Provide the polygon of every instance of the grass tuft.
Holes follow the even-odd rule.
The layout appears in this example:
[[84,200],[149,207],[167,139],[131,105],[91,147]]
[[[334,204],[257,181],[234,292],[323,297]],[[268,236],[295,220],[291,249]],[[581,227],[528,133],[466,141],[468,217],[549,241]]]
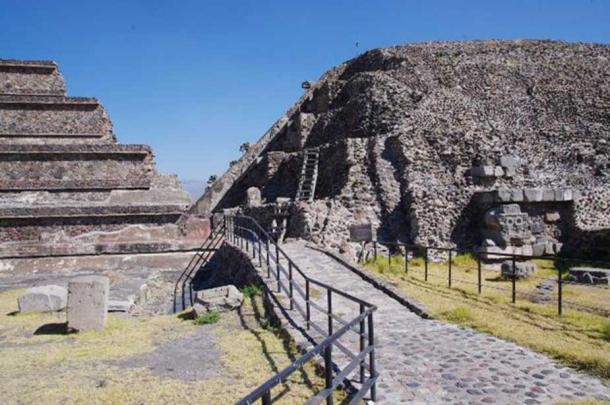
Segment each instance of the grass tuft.
[[474,318],[468,308],[460,306],[440,313],[440,317],[451,322],[462,324],[466,324],[474,320]]
[[254,284],[250,284],[245,286],[241,289],[241,291],[245,298],[251,298],[259,296],[261,296],[263,291],[261,286],[259,285]]
[[220,315],[218,312],[212,311],[205,314],[194,319],[194,323],[197,325],[202,325],[213,324],[217,323],[220,319]]
[[610,342],[610,322],[602,326],[602,339],[606,340],[604,341]]

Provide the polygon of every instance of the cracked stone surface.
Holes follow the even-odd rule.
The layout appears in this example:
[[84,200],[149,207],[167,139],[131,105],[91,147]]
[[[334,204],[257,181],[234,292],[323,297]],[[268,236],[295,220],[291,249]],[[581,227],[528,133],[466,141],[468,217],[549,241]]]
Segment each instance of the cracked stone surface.
[[[560,401],[581,401],[587,399],[610,400],[610,388],[599,379],[577,371],[558,363],[546,356],[523,347],[471,329],[419,317],[390,297],[378,290],[333,259],[320,252],[308,248],[301,242],[289,242],[282,247],[306,275],[363,299],[379,307],[375,313],[376,359],[378,370],[381,374],[377,384],[378,402],[392,404],[406,402],[420,404],[443,403],[468,404],[490,403],[503,404],[548,404]],[[352,319],[356,314],[357,309],[346,301],[336,298],[333,302],[333,309],[345,319]],[[312,294],[319,305],[325,307],[326,294]],[[324,321],[318,315],[317,321]]]

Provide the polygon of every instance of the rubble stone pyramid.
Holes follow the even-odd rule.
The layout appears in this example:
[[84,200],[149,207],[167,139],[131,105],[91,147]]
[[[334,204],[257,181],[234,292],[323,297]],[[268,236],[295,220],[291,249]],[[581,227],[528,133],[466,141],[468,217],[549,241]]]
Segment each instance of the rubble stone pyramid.
[[55,62],[39,61],[0,60],[0,253],[1,257],[45,256],[83,254],[168,251],[185,247],[187,239],[196,239],[205,233],[204,221],[183,215],[192,202],[175,176],[156,174],[153,153],[148,145],[118,145],[108,114],[96,98],[67,97],[65,82]]
[[[400,241],[433,246],[482,247],[490,252],[526,254],[555,253],[560,249],[610,255],[610,45],[523,40],[422,43],[372,50],[334,68],[322,76],[290,110],[235,164],[210,187],[196,204],[197,211],[203,213],[244,204],[248,187],[258,187],[267,203],[273,203],[277,197],[295,197],[305,149],[317,147],[320,153],[316,193],[312,202],[299,202],[291,221],[292,235],[306,237],[332,247],[341,247],[348,241],[350,224],[368,221],[377,227],[379,240]],[[484,220],[488,215],[497,215],[496,220]]]

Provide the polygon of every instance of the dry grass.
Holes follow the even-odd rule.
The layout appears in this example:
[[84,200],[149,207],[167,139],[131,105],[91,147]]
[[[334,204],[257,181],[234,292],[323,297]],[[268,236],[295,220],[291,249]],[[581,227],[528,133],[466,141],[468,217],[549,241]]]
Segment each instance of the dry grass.
[[[463,324],[548,354],[559,360],[606,378],[610,378],[610,343],[607,338],[610,328],[610,322],[607,317],[564,307],[563,317],[557,315],[556,301],[549,304],[535,303],[528,299],[530,294],[535,293],[535,287],[541,280],[529,279],[517,281],[517,304],[511,304],[511,282],[498,278],[500,272],[488,269],[482,270],[483,286],[482,294],[478,294],[476,264],[465,257],[454,261],[452,272],[452,289],[447,288],[447,263],[429,263],[429,282],[424,281],[423,261],[409,261],[409,274],[404,274],[404,259],[393,257],[389,268],[387,257],[366,263],[366,267],[392,282],[409,295],[423,304],[431,315],[454,323]],[[570,300],[589,303],[599,307],[608,304],[610,289],[587,288],[591,296],[584,297],[571,287],[563,292],[570,291]],[[536,277],[557,278],[557,272],[549,261],[537,263],[539,267]]]
[[[259,317],[261,311],[259,300],[254,299],[245,303],[241,310],[241,317],[235,312],[224,314],[217,324],[202,326],[170,316],[135,319],[110,315],[105,331],[74,334],[53,334],[35,335],[34,331],[44,324],[59,324],[65,321],[65,314],[12,314],[16,309],[17,290],[0,294],[0,359],[0,389],[3,404],[23,403],[118,404],[162,404],[183,402],[196,403],[234,403],[280,369],[291,363],[297,352],[290,342],[282,339],[270,328],[265,328]],[[220,378],[192,381],[182,380],[154,374],[146,368],[128,368],[115,366],[112,361],[151,352],[161,343],[195,332],[198,328],[205,328],[216,337],[221,355],[218,364],[202,364],[201,367],[217,367],[223,371]],[[306,365],[303,373],[297,373],[285,384],[281,385],[272,393],[278,396],[280,403],[299,403],[310,397],[320,388],[323,381],[312,365]],[[242,321],[252,317],[250,323]]]

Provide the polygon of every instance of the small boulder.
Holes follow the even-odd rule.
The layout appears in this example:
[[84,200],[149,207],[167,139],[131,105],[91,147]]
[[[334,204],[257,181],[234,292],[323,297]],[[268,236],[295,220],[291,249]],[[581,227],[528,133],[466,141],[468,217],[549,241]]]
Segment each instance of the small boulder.
[[[514,274],[517,279],[526,278],[535,272],[536,268],[534,264],[530,262],[515,262]],[[505,260],[501,265],[501,273],[503,278],[507,279],[511,279],[513,275],[513,264],[512,260]]]
[[220,287],[204,290],[198,292],[194,309],[198,317],[204,312],[217,311],[221,312],[235,309],[241,306],[244,298],[242,293],[233,285],[228,285]]
[[48,285],[44,286],[33,287],[26,290],[25,293],[18,298],[18,306],[20,312],[44,312],[59,311],[65,308],[67,304],[67,290],[63,287],[55,285]]

